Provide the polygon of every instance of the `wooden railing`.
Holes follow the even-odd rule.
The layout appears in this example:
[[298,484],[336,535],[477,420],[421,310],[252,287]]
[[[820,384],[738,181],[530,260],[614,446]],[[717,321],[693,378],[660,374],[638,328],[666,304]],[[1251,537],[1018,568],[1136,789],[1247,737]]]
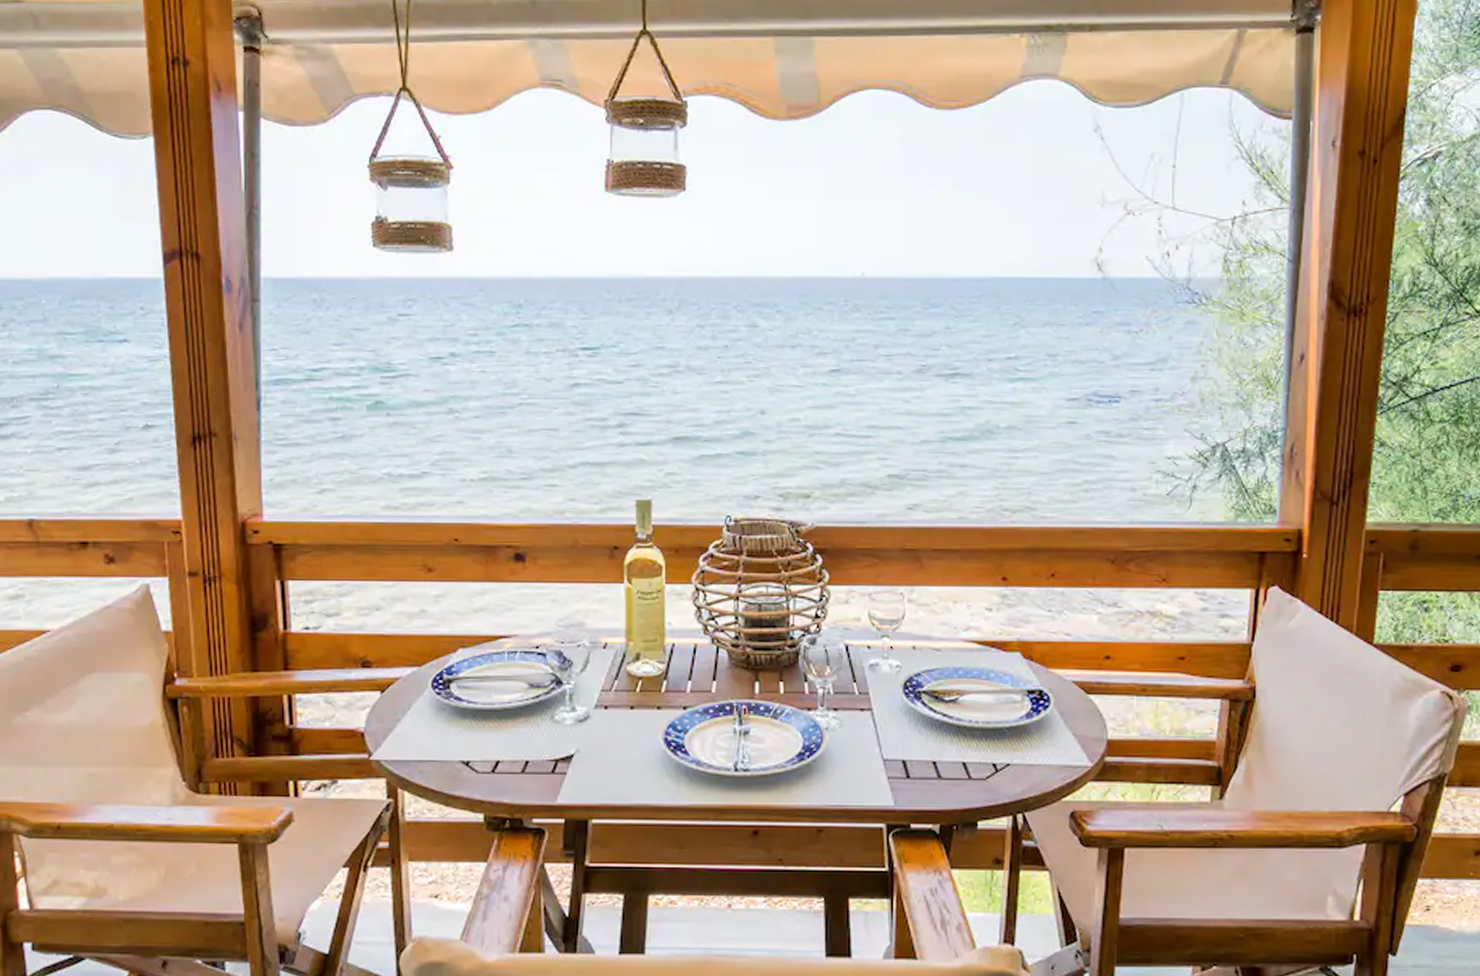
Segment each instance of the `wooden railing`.
[[[822,527],[808,535],[824,553],[836,585],[963,586],[1244,589],[1254,594],[1272,585],[1289,585],[1297,559],[1298,533],[1277,527]],[[608,583],[617,579],[631,529],[608,525],[503,525],[430,522],[251,522],[246,531],[254,580],[284,589],[294,580]],[[298,780],[374,778],[361,729],[297,726],[286,703],[290,695],[375,690],[428,660],[496,634],[445,635],[295,631],[286,599],[264,599],[254,608],[255,660],[269,694],[258,747],[242,755],[201,755],[198,769],[203,781],[275,784]],[[179,524],[171,520],[0,520],[0,576],[173,577],[179,573]],[[742,863],[845,864],[877,860],[877,837],[855,829],[838,831],[820,846],[810,828],[731,829],[686,839],[665,826],[660,837],[643,825],[621,825],[600,832],[606,853],[639,862],[645,850],[664,863],[722,855]],[[980,642],[1014,650],[1050,667],[1125,672],[1173,672],[1211,679],[1202,692],[1192,683],[1185,695],[1214,698],[1219,679],[1243,678],[1249,658],[1249,641],[1004,640],[980,634]],[[1480,590],[1480,528],[1375,525],[1368,536],[1366,583],[1371,604],[1381,590]],[[1227,742],[1217,738],[1115,738],[1102,778],[1122,782],[1216,786],[1227,777]],[[1464,691],[1480,687],[1480,645],[1395,644],[1383,648],[1413,668]],[[477,823],[413,820],[405,837],[415,859],[482,860],[488,843]],[[1445,834],[1435,839],[1425,870],[1432,877],[1480,878],[1480,834]],[[664,526],[657,539],[669,556],[671,582],[686,582],[690,567],[719,530],[711,526]],[[1001,833],[983,828],[954,849],[960,867],[1000,865]],[[1480,786],[1480,742],[1463,745],[1451,786]],[[0,651],[34,635],[33,631],[0,631]],[[1137,683],[1123,680],[1095,691],[1136,694]],[[803,844],[785,842],[786,832],[808,834]]]

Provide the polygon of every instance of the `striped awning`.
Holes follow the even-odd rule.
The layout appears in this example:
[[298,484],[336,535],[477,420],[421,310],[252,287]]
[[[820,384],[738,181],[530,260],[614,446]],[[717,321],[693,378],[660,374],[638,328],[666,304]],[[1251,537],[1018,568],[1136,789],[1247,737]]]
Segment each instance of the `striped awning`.
[[[1272,114],[1289,114],[1292,99],[1295,45],[1290,0],[650,0],[650,21],[684,93],[728,98],[772,119],[810,116],[855,91],[878,89],[900,92],[934,108],[975,105],[1026,79],[1058,78],[1106,105],[1139,105],[1191,87],[1235,89]],[[637,0],[413,0],[412,84],[427,107],[450,113],[482,112],[531,87],[559,88],[598,104],[604,98],[637,26]],[[141,0],[8,0],[0,3],[0,127],[35,108],[69,112],[112,134],[144,136],[150,128]],[[357,98],[390,93],[399,84],[390,0],[259,0],[263,58],[263,113],[270,120],[293,124],[322,123]],[[658,88],[656,66],[638,61],[625,91]]]

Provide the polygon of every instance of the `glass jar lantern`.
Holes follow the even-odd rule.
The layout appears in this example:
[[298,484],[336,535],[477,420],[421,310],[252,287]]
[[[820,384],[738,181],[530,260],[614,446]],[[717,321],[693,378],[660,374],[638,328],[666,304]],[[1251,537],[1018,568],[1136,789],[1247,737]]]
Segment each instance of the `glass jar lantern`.
[[615,98],[608,101],[606,111],[610,129],[610,147],[606,170],[606,190],[612,194],[635,196],[675,196],[686,188],[686,168],[679,158],[679,131],[687,123],[687,107],[683,101],[648,98]]
[[401,252],[445,252],[453,249],[452,231],[448,215],[448,190],[451,166],[442,159],[427,157],[393,157],[373,159],[368,166],[370,178],[377,189],[377,212],[371,226],[372,243],[377,249]]

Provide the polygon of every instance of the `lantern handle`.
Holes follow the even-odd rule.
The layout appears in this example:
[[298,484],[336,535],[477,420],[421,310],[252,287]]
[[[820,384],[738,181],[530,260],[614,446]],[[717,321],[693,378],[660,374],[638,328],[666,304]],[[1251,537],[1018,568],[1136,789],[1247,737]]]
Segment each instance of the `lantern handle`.
[[405,14],[404,31],[398,0],[391,0],[396,35],[397,55],[401,80],[388,113],[369,157],[371,162],[378,158],[403,95],[408,99],[414,107],[438,155],[444,164],[450,168],[452,164],[420,101],[409,86],[409,67],[411,28],[411,0],[405,0]]
[[684,98],[662,53],[655,36],[648,27],[647,0],[641,0],[641,26],[616,77],[605,102],[610,105],[616,98],[636,55],[638,48],[645,36],[649,42],[655,55],[669,89],[675,100],[682,103]]

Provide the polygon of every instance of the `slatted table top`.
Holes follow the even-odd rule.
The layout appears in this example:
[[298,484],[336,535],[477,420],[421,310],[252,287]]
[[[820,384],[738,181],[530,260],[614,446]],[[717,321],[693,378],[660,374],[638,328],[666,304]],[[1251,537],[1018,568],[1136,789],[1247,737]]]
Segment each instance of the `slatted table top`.
[[[1092,779],[1105,758],[1107,733],[1103,717],[1088,696],[1073,683],[1046,668],[1031,665],[1092,762],[1088,767],[885,760],[894,803],[882,808],[839,806],[794,807],[644,805],[576,806],[559,802],[567,761],[465,763],[452,761],[398,761],[379,764],[389,782],[425,799],[495,818],[520,818],[821,822],[825,823],[930,824],[971,823],[1035,809],[1064,797]],[[670,641],[666,674],[656,679],[636,679],[626,673],[618,655],[604,681],[597,706],[612,708],[683,708],[718,700],[745,698],[783,702],[805,708],[814,707],[815,697],[799,665],[773,671],[754,672],[736,667],[706,639]],[[432,676],[450,660],[451,654],[428,664],[402,679],[383,694],[367,718],[365,736],[373,753],[428,686]],[[864,642],[849,641],[849,668],[836,679],[832,707],[851,710],[869,710],[864,655],[853,653]],[[962,642],[916,639],[895,641],[895,647],[976,647]]]

